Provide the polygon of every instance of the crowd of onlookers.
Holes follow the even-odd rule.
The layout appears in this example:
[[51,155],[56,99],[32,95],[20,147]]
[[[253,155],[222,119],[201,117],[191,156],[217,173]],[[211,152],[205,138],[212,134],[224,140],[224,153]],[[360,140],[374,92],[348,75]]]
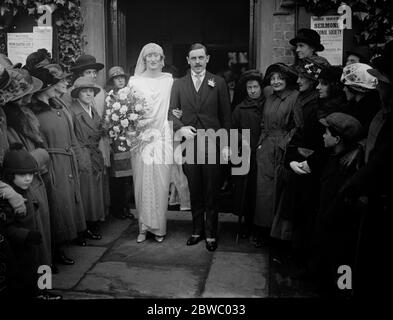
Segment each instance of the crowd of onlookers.
[[[1,171],[0,200],[1,206],[0,233],[2,268],[1,292],[7,295],[34,296],[43,299],[57,299],[62,298],[46,290],[39,290],[37,286],[37,270],[40,265],[51,266],[52,273],[59,273],[57,265],[72,265],[76,262],[65,252],[68,245],[86,246],[86,240],[101,240],[100,225],[109,213],[121,219],[135,219],[130,211],[131,179],[110,176],[110,142],[103,128],[101,119],[104,111],[106,92],[96,84],[97,73],[105,66],[89,55],[81,55],[73,65],[70,74],[52,60],[46,49],[41,49],[28,55],[25,66],[15,65],[3,54],[0,58],[0,157]],[[115,92],[126,85],[126,75],[121,68],[111,68],[108,83]],[[110,199],[112,194],[112,207]]]
[[[272,245],[290,253],[297,263],[296,275],[301,278],[311,280],[323,295],[344,295],[390,294],[389,289],[392,278],[389,269],[391,265],[386,262],[391,248],[388,244],[388,231],[391,226],[392,198],[391,177],[393,125],[392,120],[393,92],[393,64],[390,57],[393,52],[393,42],[386,43],[383,54],[371,60],[366,47],[359,47],[346,53],[346,66],[333,66],[316,52],[325,50],[316,31],[309,29],[300,29],[295,38],[290,41],[295,51],[295,63],[291,66],[281,63],[272,64],[267,68],[264,79],[257,69],[246,71],[241,78],[238,90],[243,90],[245,98],[233,109],[232,124],[234,128],[251,129],[251,145],[250,171],[247,176],[237,180],[238,190],[247,185],[244,198],[240,197],[240,211],[246,216],[243,231],[244,239],[251,235],[256,247]],[[347,284],[352,290],[340,290],[338,282],[344,280],[341,266],[350,267]],[[374,281],[374,272],[384,271],[380,281]]]
[[[251,238],[257,247],[277,244],[292,251],[299,266],[298,276],[316,283],[322,294],[341,294],[337,282],[341,275],[338,271],[341,265],[351,266],[354,295],[390,294],[389,234],[391,223],[392,199],[391,176],[393,129],[392,117],[393,93],[393,42],[386,43],[383,55],[371,59],[360,47],[348,53],[345,67],[334,66],[316,53],[324,50],[317,32],[302,28],[290,42],[295,47],[295,64],[274,63],[268,67],[264,77],[257,69],[243,72],[236,89],[237,100],[232,111],[232,128],[250,129],[250,172],[235,180],[235,197],[244,193],[237,208],[246,217],[242,236]],[[110,213],[122,219],[134,219],[129,207],[132,190],[130,174],[120,177],[111,177],[111,144],[102,127],[106,93],[96,82],[98,73],[105,66],[89,55],[81,55],[68,72],[52,60],[47,50],[41,49],[28,56],[25,66],[15,65],[3,54],[0,58],[0,231],[1,263],[7,264],[0,293],[30,296],[46,299],[60,299],[58,295],[36,288],[38,265],[50,265],[54,273],[58,272],[57,264],[73,265],[75,261],[65,251],[69,244],[85,246],[87,240],[101,240],[100,223]],[[109,69],[108,84],[115,94],[127,84],[128,76],[120,66]],[[375,281],[375,273],[381,273],[381,281]],[[189,210],[189,199],[184,206]]]

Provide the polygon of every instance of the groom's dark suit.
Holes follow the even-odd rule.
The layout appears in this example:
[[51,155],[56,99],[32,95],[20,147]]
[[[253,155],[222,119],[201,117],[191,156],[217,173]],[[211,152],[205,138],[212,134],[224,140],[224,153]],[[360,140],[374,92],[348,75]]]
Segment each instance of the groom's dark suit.
[[[210,129],[217,130],[223,128],[229,130],[231,126],[231,114],[229,94],[227,86],[223,78],[212,74],[206,71],[205,77],[198,92],[196,90],[189,70],[186,76],[175,81],[172,88],[170,103],[169,119],[173,121],[173,127],[175,132],[183,126],[192,126],[197,129]],[[207,164],[207,159],[205,164],[190,164],[186,163],[182,166],[188,179],[193,220],[193,234],[198,235],[204,235],[208,238],[216,238],[218,222],[218,198],[220,186],[220,167],[219,163],[213,164]],[[172,109],[180,108],[182,111],[182,116],[180,120],[172,115]],[[195,136],[191,142],[194,146],[195,153],[202,152],[197,145]],[[205,158],[207,158],[207,147],[205,153]],[[204,216],[206,211],[206,227]],[[221,151],[217,148],[217,152]]]

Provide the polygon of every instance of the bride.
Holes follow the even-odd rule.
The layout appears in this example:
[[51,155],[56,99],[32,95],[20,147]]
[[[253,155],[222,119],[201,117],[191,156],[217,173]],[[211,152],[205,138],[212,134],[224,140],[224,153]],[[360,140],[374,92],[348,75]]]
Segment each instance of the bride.
[[132,166],[135,195],[136,208],[138,216],[139,228],[139,234],[137,238],[138,243],[145,241],[147,232],[154,234],[156,241],[162,242],[166,233],[166,216],[167,210],[170,179],[170,174],[173,152],[171,133],[168,121],[168,115],[170,94],[173,81],[172,75],[168,73],[163,73],[164,59],[163,49],[158,45],[154,43],[149,43],[143,47],[138,59],[134,75],[129,81],[128,86],[133,88],[142,94],[149,106],[149,118],[150,128],[159,133],[155,137],[153,141],[147,145],[141,150],[132,154]]

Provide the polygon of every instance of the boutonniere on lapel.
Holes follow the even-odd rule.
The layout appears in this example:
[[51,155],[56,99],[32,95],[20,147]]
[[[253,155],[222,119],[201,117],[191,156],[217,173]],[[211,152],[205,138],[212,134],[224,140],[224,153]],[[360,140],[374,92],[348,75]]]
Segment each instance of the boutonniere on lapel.
[[216,82],[215,82],[214,78],[212,78],[208,80],[208,85],[213,88],[216,86]]

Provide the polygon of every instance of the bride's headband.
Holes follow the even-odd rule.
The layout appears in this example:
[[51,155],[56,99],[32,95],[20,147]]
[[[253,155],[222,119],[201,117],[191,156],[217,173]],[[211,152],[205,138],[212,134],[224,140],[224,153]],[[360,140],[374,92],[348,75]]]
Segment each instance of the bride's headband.
[[146,69],[146,65],[145,60],[146,56],[152,53],[158,53],[162,58],[163,65],[164,67],[164,62],[163,62],[165,58],[162,47],[157,44],[153,43],[147,43],[142,49],[139,56],[135,70],[134,75],[138,76],[142,74]]

